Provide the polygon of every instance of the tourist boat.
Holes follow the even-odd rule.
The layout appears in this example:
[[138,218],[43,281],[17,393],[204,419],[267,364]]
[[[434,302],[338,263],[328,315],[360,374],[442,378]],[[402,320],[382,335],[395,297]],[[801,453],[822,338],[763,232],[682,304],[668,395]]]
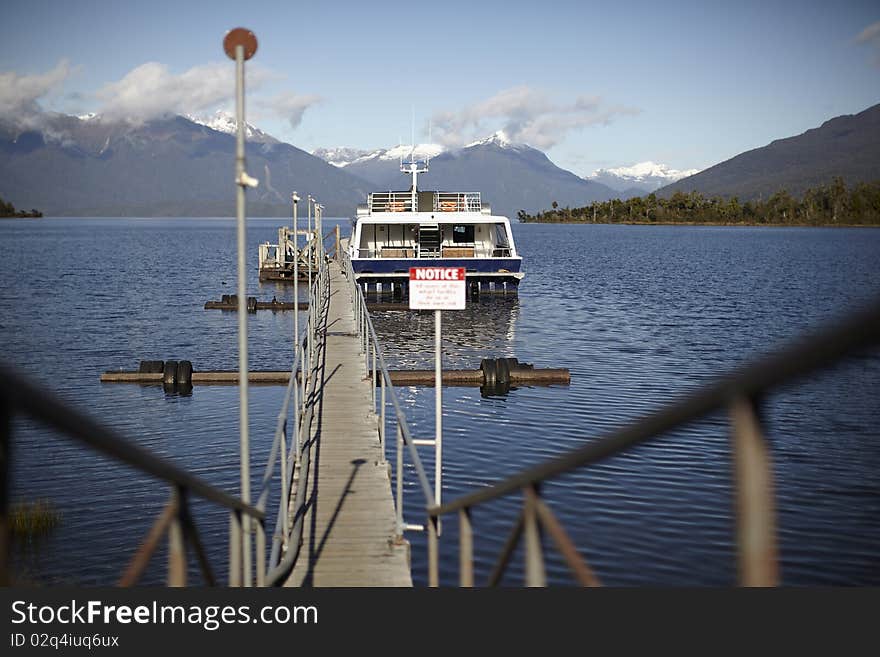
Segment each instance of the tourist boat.
[[401,163],[401,172],[411,175],[412,185],[408,191],[375,192],[368,195],[366,204],[358,206],[348,247],[354,274],[364,290],[401,295],[406,293],[410,268],[418,266],[465,267],[469,293],[515,293],[524,275],[521,270],[522,259],[517,253],[508,217],[492,214],[490,206],[483,202],[479,192],[423,191],[418,188],[418,174],[428,172],[428,161],[417,162],[411,158],[411,162]]

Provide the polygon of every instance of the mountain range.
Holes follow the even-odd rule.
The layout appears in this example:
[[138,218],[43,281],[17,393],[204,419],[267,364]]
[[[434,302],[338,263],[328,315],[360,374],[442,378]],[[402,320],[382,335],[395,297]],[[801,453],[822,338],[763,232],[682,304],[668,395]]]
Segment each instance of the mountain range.
[[[543,152],[523,144],[513,143],[500,131],[484,139],[457,149],[447,149],[435,144],[421,144],[414,149],[414,158],[430,158],[428,172],[420,176],[420,185],[427,189],[480,191],[483,199],[491,205],[493,213],[513,217],[520,209],[530,213],[549,206],[555,201],[562,206],[577,206],[597,200],[607,200],[618,195],[613,189],[601,183],[583,179],[553,164]],[[407,189],[410,181],[400,172],[400,160],[410,158],[410,147],[397,147],[392,149],[365,152],[333,150],[316,152],[344,170],[372,183],[380,190]]]
[[662,188],[658,193],[667,196],[677,191],[687,192],[695,191],[707,196],[737,197],[741,200],[766,199],[782,189],[794,196],[800,196],[806,189],[829,184],[836,177],[841,177],[849,187],[861,182],[880,180],[880,103],[854,115],[839,116],[799,135],[777,140],[763,147],[751,150]]
[[[19,207],[36,207],[48,215],[77,216],[232,216],[235,211],[235,186],[233,182],[234,136],[178,115],[135,125],[88,116],[84,118],[56,114],[43,116],[40,130],[23,130],[10,124],[0,124],[0,195]],[[247,172],[261,181],[258,187],[247,192],[250,215],[285,216],[290,212],[290,193],[295,189],[321,199],[327,215],[347,216],[370,190],[366,182],[298,148],[254,133],[257,140],[247,142]]]
[[[48,215],[87,216],[233,216],[235,188],[232,182],[235,121],[223,112],[206,117],[173,116],[136,124],[109,121],[93,114],[81,117],[43,113],[38,128],[0,119],[0,196],[18,207],[37,208]],[[795,195],[840,176],[849,184],[880,179],[880,108],[879,104],[853,116],[840,116],[805,134],[776,141],[699,172],[674,170],[654,162],[599,170],[584,179],[555,165],[544,153],[527,145],[512,143],[502,131],[455,150],[428,143],[416,147],[416,158],[430,158],[430,171],[419,178],[422,188],[479,192],[495,213],[514,217],[520,209],[533,214],[555,203],[576,208],[597,200],[621,198],[653,192],[664,195],[693,190],[707,195],[738,196],[742,200],[764,197],[784,188]],[[323,203],[326,216],[350,216],[370,191],[408,189],[410,181],[399,169],[400,160],[410,156],[409,146],[367,151],[348,148],[320,149],[310,153],[278,140],[254,126],[247,126],[247,169],[261,184],[248,192],[249,213],[254,216],[288,216],[292,190],[313,195]]]

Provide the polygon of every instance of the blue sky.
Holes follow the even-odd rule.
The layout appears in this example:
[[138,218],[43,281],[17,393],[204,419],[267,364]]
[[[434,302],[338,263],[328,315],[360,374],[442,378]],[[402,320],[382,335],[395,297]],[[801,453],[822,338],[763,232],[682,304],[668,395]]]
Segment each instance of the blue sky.
[[162,111],[204,112],[230,104],[232,63],[221,53],[224,32],[238,25],[254,30],[260,49],[249,65],[248,119],[261,128],[306,150],[327,146],[386,147],[409,139],[412,114],[416,117],[417,141],[426,141],[429,119],[435,141],[464,144],[504,127],[515,138],[544,149],[554,161],[582,176],[593,170],[651,160],[680,169],[703,168],[775,139],[800,133],[836,115],[858,112],[880,101],[880,3],[872,2],[588,2],[478,2],[267,2],[259,1],[168,2],[3,0],[4,39],[0,43],[0,111],[23,111],[8,95],[18,96],[42,109],[75,113],[98,111],[146,116]]

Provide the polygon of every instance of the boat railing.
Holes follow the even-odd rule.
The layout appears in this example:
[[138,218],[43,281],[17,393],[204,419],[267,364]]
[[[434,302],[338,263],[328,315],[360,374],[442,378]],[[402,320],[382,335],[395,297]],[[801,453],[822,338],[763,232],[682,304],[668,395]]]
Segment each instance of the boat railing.
[[368,199],[368,204],[370,212],[414,212],[412,192],[390,192],[377,192],[369,194]]
[[[480,192],[434,192],[430,207],[433,212],[480,212],[482,208],[481,196]],[[368,197],[368,208],[370,212],[413,212],[419,208],[413,205],[413,195],[411,191],[372,192]]]
[[436,212],[480,212],[482,207],[481,200],[481,196],[479,192],[437,192],[434,196],[434,205],[433,210]]
[[368,311],[362,287],[357,283],[350,259],[342,253],[342,267],[349,284],[354,309],[357,333],[361,341],[361,351],[364,355],[365,371],[370,380],[372,405],[378,420],[378,439],[383,461],[387,458],[386,423],[386,411],[390,401],[396,429],[395,500],[397,539],[402,542],[404,531],[429,531],[429,559],[434,564],[438,558],[436,535],[430,535],[436,528],[428,522],[424,525],[407,523],[404,516],[404,447],[409,455],[409,464],[414,472],[422,492],[425,506],[419,508],[423,511],[434,506],[434,497],[416,446],[420,443],[413,438],[406,416],[399,401],[385,360],[383,351]]
[[[522,506],[487,582],[490,586],[499,584],[520,542],[524,538],[524,576],[526,586],[546,586],[546,565],[542,539],[547,534],[579,584],[591,586],[601,583],[539,491],[542,484],[645,443],[714,412],[727,409],[730,426],[736,522],[735,532],[739,582],[745,586],[772,586],[780,583],[773,470],[760,402],[772,390],[880,344],[880,300],[861,312],[854,313],[842,322],[752,362],[621,429],[560,456],[528,468],[497,483],[426,510],[429,518],[429,554],[437,554],[437,527],[442,516],[455,513],[459,520],[459,579],[461,586],[474,586],[474,530],[470,519],[474,508],[518,492],[522,495]],[[429,557],[428,585],[439,586],[438,559]]]

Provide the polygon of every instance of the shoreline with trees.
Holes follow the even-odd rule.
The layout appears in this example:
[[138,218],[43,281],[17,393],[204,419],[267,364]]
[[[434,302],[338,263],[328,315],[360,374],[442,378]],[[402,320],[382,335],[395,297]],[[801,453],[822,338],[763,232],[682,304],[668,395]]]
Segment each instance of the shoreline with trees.
[[522,210],[516,215],[521,223],[590,223],[636,225],[803,226],[838,226],[843,227],[880,226],[880,181],[859,183],[848,189],[841,178],[836,178],[830,185],[809,189],[798,199],[783,190],[764,200],[740,202],[738,198],[706,197],[697,192],[677,192],[665,199],[653,193],[646,196],[595,202],[579,208],[560,208],[554,200],[552,209],[531,215]]
[[7,202],[0,198],[0,219],[14,219],[37,218],[43,217],[43,213],[35,209],[29,211],[17,211],[11,203]]

